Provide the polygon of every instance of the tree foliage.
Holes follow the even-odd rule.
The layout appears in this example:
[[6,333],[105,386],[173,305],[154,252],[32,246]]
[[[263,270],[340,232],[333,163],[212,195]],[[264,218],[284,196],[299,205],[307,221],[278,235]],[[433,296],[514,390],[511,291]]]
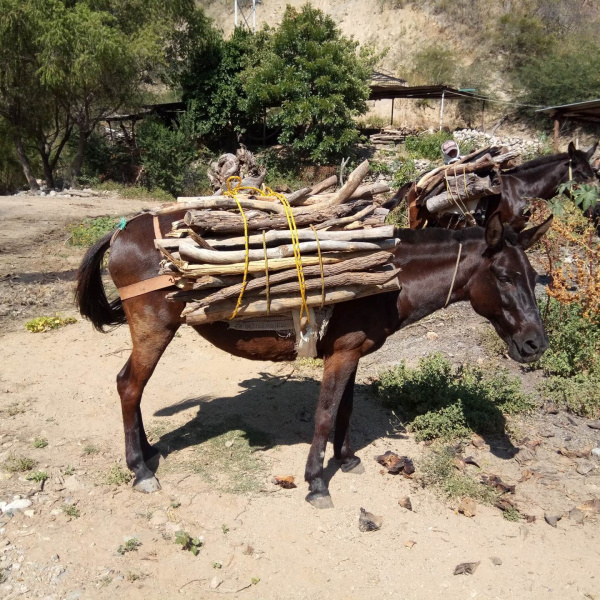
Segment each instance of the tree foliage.
[[371,73],[373,54],[368,50],[357,52],[358,44],[342,35],[332,19],[320,11],[306,4],[300,11],[288,6],[280,26],[273,34],[269,50],[261,58],[260,64],[245,73],[246,88],[249,109],[255,113],[265,109],[270,124],[281,129],[279,141],[317,162],[321,162],[346,152],[360,138],[352,117],[366,113],[366,101],[369,94],[368,81]]

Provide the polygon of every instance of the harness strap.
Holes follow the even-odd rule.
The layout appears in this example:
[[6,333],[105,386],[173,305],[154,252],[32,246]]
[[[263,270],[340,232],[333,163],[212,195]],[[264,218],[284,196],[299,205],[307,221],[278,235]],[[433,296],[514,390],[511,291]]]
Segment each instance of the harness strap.
[[124,300],[158,290],[174,286],[175,284],[175,279],[173,275],[166,274],[150,278],[118,289],[118,292],[121,300]]
[[163,239],[163,236],[160,227],[159,217],[155,215],[153,217],[153,225],[154,229],[155,239]]
[[462,250],[462,243],[459,244],[459,249],[455,266],[454,272],[452,278],[450,289],[445,303],[444,308],[448,306],[453,290],[460,261]]

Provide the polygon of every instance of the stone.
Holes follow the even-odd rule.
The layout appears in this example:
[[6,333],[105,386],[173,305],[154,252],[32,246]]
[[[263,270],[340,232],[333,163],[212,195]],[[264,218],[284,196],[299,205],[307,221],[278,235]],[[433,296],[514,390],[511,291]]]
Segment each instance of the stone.
[[467,517],[474,517],[476,513],[476,503],[472,498],[466,497],[461,502],[458,508],[458,511],[463,514]]
[[30,517],[28,518],[33,518],[35,515],[35,510],[34,510],[30,509],[32,510],[27,510],[23,511],[25,516]]
[[545,521],[550,525],[555,528],[557,527],[557,523],[562,517],[559,515],[553,515],[545,512],[544,517]]
[[426,333],[426,339],[432,341],[437,340],[439,337],[440,336],[436,333],[432,331],[430,331]]
[[156,510],[153,514],[150,520],[149,519],[149,524],[154,527],[159,527],[168,523],[168,517],[167,513],[163,510]]
[[590,461],[586,459],[580,459],[576,461],[576,472],[584,476],[588,475],[591,472],[595,469],[595,465]]
[[5,505],[2,510],[3,513],[13,513],[16,511],[25,509],[32,505],[31,501],[27,499],[16,499],[11,502]]
[[410,511],[414,510],[412,509],[412,503],[409,496],[405,496],[401,498],[400,498],[398,502],[399,505],[404,508]]
[[64,479],[64,486],[66,490],[73,491],[78,491],[84,488],[84,486],[78,479],[74,474]]
[[583,524],[585,517],[584,513],[579,509],[578,508],[574,508],[569,511],[568,515],[570,519],[574,521],[578,524]]
[[491,556],[490,559],[493,565],[497,566],[501,566],[502,565],[502,561],[499,557],[493,556]]
[[210,588],[213,589],[217,589],[223,582],[224,581],[217,576],[216,576],[211,580],[210,584]]
[[597,458],[600,458],[600,447],[596,447],[591,450],[592,457],[593,456]]

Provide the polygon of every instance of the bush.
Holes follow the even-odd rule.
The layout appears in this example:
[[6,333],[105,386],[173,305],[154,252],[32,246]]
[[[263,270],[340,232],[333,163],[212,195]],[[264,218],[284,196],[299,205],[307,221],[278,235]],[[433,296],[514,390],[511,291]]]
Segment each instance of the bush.
[[181,118],[179,123],[174,125],[170,128],[156,120],[145,120],[139,128],[137,141],[141,154],[141,162],[144,169],[146,187],[150,190],[156,188],[162,189],[175,196],[180,195],[183,189],[187,170],[189,166],[196,157],[196,136],[194,119],[192,113],[185,113]]
[[408,158],[401,163],[401,164],[394,174],[391,186],[394,189],[398,189],[407,183],[415,180],[419,174],[413,158]]
[[424,133],[420,135],[407,137],[405,141],[405,148],[411,158],[421,158],[431,160],[439,160],[442,158],[441,145],[449,139],[452,139],[452,135],[443,131],[431,133]]
[[531,410],[533,406],[531,399],[522,392],[520,379],[511,377],[506,370],[500,369],[485,371],[478,367],[464,366],[454,369],[448,359],[437,353],[421,359],[416,369],[408,368],[404,362],[394,368],[383,373],[375,387],[385,406],[400,412],[408,422],[408,429],[416,433],[417,441],[436,439],[468,438],[472,432],[498,434],[504,432],[505,422],[504,414],[514,414]]
[[67,229],[70,234],[69,242],[72,246],[83,247],[88,247],[92,245],[105,235],[115,229],[119,220],[113,217],[106,216],[92,219],[87,219],[78,224],[70,224]]

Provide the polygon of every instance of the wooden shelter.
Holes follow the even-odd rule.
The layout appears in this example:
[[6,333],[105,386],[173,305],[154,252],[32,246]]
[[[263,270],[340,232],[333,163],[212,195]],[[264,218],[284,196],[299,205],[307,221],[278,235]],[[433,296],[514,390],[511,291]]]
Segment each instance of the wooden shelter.
[[558,153],[558,140],[561,120],[564,121],[569,118],[575,121],[579,121],[596,123],[600,123],[600,99],[593,100],[556,106],[547,107],[542,109],[539,109],[535,112],[545,114],[554,120],[554,136],[553,140],[554,146],[554,152]]

